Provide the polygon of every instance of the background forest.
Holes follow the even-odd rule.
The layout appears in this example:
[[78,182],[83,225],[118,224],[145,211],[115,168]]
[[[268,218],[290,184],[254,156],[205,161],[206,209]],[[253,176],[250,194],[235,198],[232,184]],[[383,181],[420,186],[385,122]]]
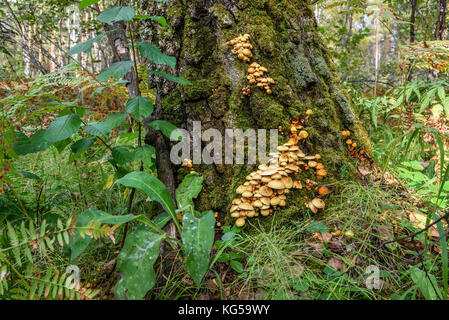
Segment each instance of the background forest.
[[[298,195],[293,201],[303,209],[283,220],[275,214],[234,224],[231,203],[225,211],[194,200],[206,191],[207,172],[185,161],[169,180],[165,176],[163,146],[177,127],[176,118],[164,118],[160,93],[177,88],[194,88],[204,84],[181,70],[185,59],[177,58],[171,42],[183,42],[172,35],[179,18],[171,1],[189,7],[190,1],[152,0],[119,1],[99,0],[1,0],[0,5],[0,299],[380,299],[448,299],[448,253],[447,248],[449,192],[447,161],[449,157],[449,65],[448,4],[446,0],[313,0],[307,5],[315,16],[319,37],[327,48],[337,80],[348,96],[363,133],[343,130],[339,138],[355,164],[345,164],[327,172],[330,180],[306,179],[303,187],[315,194],[313,201]],[[271,0],[261,0],[255,7],[264,12],[275,6]],[[309,204],[318,199],[327,202],[323,211]],[[192,38],[207,41],[205,34],[192,32]],[[216,18],[225,27],[227,15]],[[278,128],[288,133],[288,125]]]

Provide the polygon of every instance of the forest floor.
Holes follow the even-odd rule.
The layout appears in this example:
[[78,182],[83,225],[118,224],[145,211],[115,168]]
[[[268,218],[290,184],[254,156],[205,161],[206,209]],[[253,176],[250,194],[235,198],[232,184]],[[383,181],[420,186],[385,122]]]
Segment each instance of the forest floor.
[[[439,276],[438,262],[441,254],[437,243],[420,254],[424,247],[424,232],[410,239],[394,240],[416,232],[425,225],[426,204],[391,176],[380,184],[380,172],[363,171],[360,175],[364,183],[341,182],[339,200],[320,214],[301,217],[287,225],[277,225],[274,218],[271,226],[264,227],[256,220],[241,232],[237,227],[223,226],[216,229],[216,241],[212,254],[214,258],[201,288],[197,288],[179,260],[181,252],[175,252],[166,259],[174,259],[169,271],[159,272],[167,261],[159,260],[155,268],[159,278],[148,298],[155,299],[391,299],[409,292],[410,297],[417,294],[417,287],[409,278],[423,270]],[[51,198],[41,199],[46,220],[62,216],[70,216],[90,207],[95,207],[112,213],[121,211],[126,205],[125,196],[113,188],[104,188],[104,182],[110,173],[102,161],[89,162],[77,160],[75,170],[68,162],[68,152],[58,153],[54,147],[38,154],[22,157],[17,165],[21,169],[39,174],[48,184],[44,187]],[[80,268],[83,281],[100,290],[100,299],[114,299],[113,287],[119,278],[115,265],[120,246],[121,238],[114,242],[102,240],[84,252],[77,263]],[[235,232],[233,244],[223,249],[222,235],[231,230]],[[22,180],[17,183],[22,184],[23,192],[32,194],[37,192],[33,183]],[[136,210],[149,210],[148,204],[144,198],[137,200]],[[65,268],[62,251],[60,259],[56,257],[51,263]],[[431,227],[429,237],[434,240],[438,237],[438,232]],[[423,253],[427,257],[423,265],[422,257]]]

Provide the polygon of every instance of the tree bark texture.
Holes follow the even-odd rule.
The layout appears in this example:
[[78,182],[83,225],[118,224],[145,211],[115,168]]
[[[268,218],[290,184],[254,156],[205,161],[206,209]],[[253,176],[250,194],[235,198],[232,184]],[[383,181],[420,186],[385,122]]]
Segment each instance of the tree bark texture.
[[435,31],[435,40],[444,40],[444,32],[446,28],[446,24],[447,4],[447,0],[439,0],[437,6],[438,12],[438,16]]
[[[203,131],[209,128],[216,128],[223,133],[225,128],[242,128],[269,129],[281,127],[288,133],[291,118],[305,118],[306,110],[311,109],[314,113],[309,120],[306,129],[310,135],[300,147],[308,154],[320,154],[329,175],[319,184],[328,184],[344,179],[357,179],[355,162],[349,155],[341,135],[343,129],[352,130],[351,138],[369,154],[370,150],[368,139],[363,131],[351,106],[350,100],[341,87],[326,47],[317,31],[317,23],[307,0],[174,0],[166,4],[143,0],[142,8],[146,14],[166,17],[170,27],[163,27],[152,21],[141,21],[140,32],[143,41],[159,45],[164,53],[175,56],[178,60],[176,70],[154,65],[150,69],[158,69],[184,77],[194,84],[189,86],[182,86],[150,76],[149,84],[157,89],[157,108],[156,117],[167,120],[192,132],[192,121],[201,121]],[[211,209],[227,214],[236,189],[250,172],[258,168],[254,165],[195,165],[195,170],[204,176],[204,188],[196,202],[197,210]],[[253,85],[250,96],[242,95],[242,88],[248,85],[247,74],[248,65],[254,61],[267,68],[269,76],[275,79],[271,95]],[[245,33],[250,34],[253,57],[250,63],[245,63],[232,54],[225,42]],[[293,191],[288,197],[288,206],[276,216],[296,217],[307,210],[303,204],[305,195],[314,198],[313,191],[302,190]],[[174,171],[178,183],[187,172],[185,168],[175,167]],[[312,174],[304,172],[300,179],[316,179]],[[145,142],[152,144],[155,142],[154,134],[150,133]],[[289,138],[285,135],[280,138],[279,144],[285,143]],[[338,188],[332,187],[333,194],[338,195]],[[170,144],[165,140],[165,153]]]

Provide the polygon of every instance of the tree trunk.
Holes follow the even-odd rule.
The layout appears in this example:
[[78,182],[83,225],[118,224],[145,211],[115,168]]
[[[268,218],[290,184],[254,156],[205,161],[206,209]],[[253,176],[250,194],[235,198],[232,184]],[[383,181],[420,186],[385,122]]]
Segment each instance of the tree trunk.
[[[330,184],[342,179],[357,179],[355,163],[348,152],[340,131],[347,129],[352,131],[351,139],[370,154],[369,143],[351,107],[350,100],[344,92],[336,75],[327,49],[318,33],[315,17],[306,0],[202,0],[188,1],[174,0],[166,4],[144,1],[142,7],[146,14],[166,17],[170,27],[163,27],[151,21],[142,21],[140,33],[144,41],[159,45],[164,53],[178,57],[178,61],[175,72],[164,66],[164,71],[180,75],[191,81],[192,86],[180,86],[164,80],[150,78],[150,85],[156,88],[157,96],[156,117],[167,120],[192,133],[192,121],[201,121],[203,131],[213,127],[224,133],[224,128],[242,128],[268,129],[282,127],[284,132],[289,132],[290,120],[294,118],[304,118],[307,109],[314,111],[306,126],[309,136],[300,147],[307,154],[321,154],[328,176],[318,184]],[[257,167],[253,165],[213,165],[195,165],[195,170],[204,176],[204,188],[196,202],[196,209],[201,210],[210,209],[228,214],[232,199],[236,198],[235,189],[245,181],[245,177]],[[249,84],[247,78],[249,64],[255,61],[267,68],[270,77],[275,79],[271,95],[253,85],[250,96],[243,95],[241,90]],[[314,198],[314,191],[303,189],[290,193],[287,199],[288,206],[278,216],[289,219],[306,211],[304,197]],[[251,36],[253,59],[248,63],[244,63],[233,54],[226,42],[245,32]],[[179,182],[188,171],[184,168],[176,167],[165,161],[163,170],[170,166]],[[301,180],[316,179],[308,170],[301,174]],[[150,134],[145,141],[150,144],[155,144],[155,137]],[[166,158],[169,144],[165,139],[163,151]],[[285,143],[289,138],[285,135],[280,138],[279,144]],[[338,194],[337,184],[333,184],[333,195]],[[153,65],[152,69],[161,68]]]
[[409,42],[411,43],[415,42],[415,26],[416,14],[416,10],[417,0],[411,0],[411,8],[410,23]]
[[438,3],[437,7],[438,11],[438,16],[435,31],[435,40],[444,40],[444,32],[446,28],[446,24],[447,4],[447,0],[439,0]]

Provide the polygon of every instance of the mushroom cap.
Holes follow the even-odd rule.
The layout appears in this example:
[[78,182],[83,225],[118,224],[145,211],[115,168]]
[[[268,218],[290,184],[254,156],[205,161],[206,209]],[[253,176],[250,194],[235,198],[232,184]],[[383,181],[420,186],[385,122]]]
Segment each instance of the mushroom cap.
[[262,202],[260,200],[256,200],[253,204],[253,206],[259,208],[263,206]]
[[270,176],[277,173],[278,169],[278,167],[271,166],[269,167],[265,170],[261,170],[260,175],[263,176]]
[[297,180],[293,182],[293,187],[297,189],[302,189],[302,185],[300,181]]
[[243,227],[245,224],[245,219],[241,218],[238,218],[235,223],[237,227]]
[[239,206],[237,205],[232,205],[230,209],[231,214],[232,213],[238,210],[239,210]]
[[283,183],[279,180],[273,180],[268,183],[268,187],[269,187],[273,189],[280,190],[285,188],[284,183]]
[[271,176],[272,179],[281,179],[282,177],[282,175],[278,172]]
[[308,166],[313,168],[316,167],[317,163],[316,161],[309,161],[308,164]]
[[237,206],[242,210],[254,210],[253,206],[250,204],[246,202],[242,203]]
[[282,199],[280,199],[277,197],[273,197],[270,202],[271,205],[275,206],[279,204],[281,200]]
[[294,172],[296,172],[300,169],[299,168],[297,165],[293,164],[289,164],[284,168],[290,170]]
[[269,197],[273,194],[273,190],[268,186],[263,186],[259,189],[259,193],[263,196],[265,197]]
[[233,204],[238,204],[242,203],[241,199],[237,198],[233,200],[232,203]]
[[242,185],[241,185],[236,189],[236,193],[241,194],[246,191],[246,186]]
[[266,183],[270,182],[271,180],[272,179],[268,176],[264,177],[262,177],[261,182]]
[[263,205],[269,205],[270,203],[270,201],[271,199],[267,197],[264,197],[260,199]]
[[284,145],[280,145],[282,146],[278,146],[278,151],[288,151],[289,149],[289,147]]
[[318,189],[318,193],[321,195],[325,195],[329,193],[329,191],[327,187],[326,186],[322,186]]
[[254,217],[256,213],[253,209],[252,211],[246,211],[246,216],[250,218]]
[[318,171],[317,169],[316,175],[319,176],[326,176],[327,174],[326,170],[324,169],[319,169]]
[[240,216],[240,212],[238,211],[234,212],[232,212],[231,215],[232,218],[239,218]]
[[268,216],[270,213],[269,209],[264,209],[260,211],[261,215],[264,216]]
[[314,198],[311,202],[313,205],[314,206],[319,209],[323,209],[325,207],[325,203],[322,199],[318,198]]
[[244,191],[246,192],[243,192],[242,196],[246,198],[249,198],[253,196],[253,193],[248,191]]
[[308,205],[309,209],[315,214],[319,211],[318,210],[312,203],[313,202],[309,202]]
[[285,187],[285,188],[289,189],[293,187],[293,180],[289,177],[282,177],[282,179],[281,180]]

